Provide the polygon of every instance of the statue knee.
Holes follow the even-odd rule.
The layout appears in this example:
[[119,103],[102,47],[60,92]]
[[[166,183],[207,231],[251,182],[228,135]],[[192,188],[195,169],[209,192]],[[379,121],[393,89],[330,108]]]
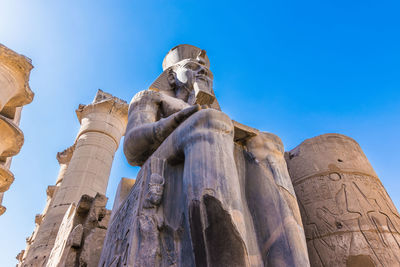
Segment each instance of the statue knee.
[[197,129],[201,131],[208,131],[214,133],[233,135],[233,125],[231,119],[224,113],[220,111],[213,109],[203,109],[194,114],[191,118],[191,128],[195,130]]
[[213,109],[203,109],[193,114],[190,118],[185,121],[184,126],[181,130],[179,136],[180,142],[178,143],[184,144],[189,143],[193,143],[197,141],[204,141],[213,142],[217,138],[228,138],[233,140],[233,124],[230,118],[224,113],[220,111]]

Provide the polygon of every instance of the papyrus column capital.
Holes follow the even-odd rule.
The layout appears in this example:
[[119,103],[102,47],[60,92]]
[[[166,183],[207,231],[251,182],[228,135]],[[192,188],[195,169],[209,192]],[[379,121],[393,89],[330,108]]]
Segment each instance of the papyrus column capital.
[[24,137],[22,132],[18,126],[11,120],[1,115],[0,116],[0,157],[10,157],[18,154],[24,142]]
[[[24,137],[22,132],[16,124],[11,120],[1,115],[0,116],[0,157],[10,157],[16,155],[20,150],[24,142]],[[14,180],[14,176],[8,169],[7,165],[0,165],[0,192],[3,192],[7,191]]]
[[0,111],[5,105],[10,106],[22,106],[30,103],[33,99],[34,94],[31,90],[29,86],[29,78],[30,72],[33,67],[30,59],[13,51],[5,46],[0,44],[0,88],[1,86],[0,95]]
[[77,116],[81,124],[80,130],[78,134],[77,139],[83,134],[87,132],[100,132],[110,136],[116,143],[118,146],[120,138],[124,135],[127,122],[128,108],[128,104],[124,101],[100,90],[99,89],[93,102],[87,105],[80,105],[76,111]]

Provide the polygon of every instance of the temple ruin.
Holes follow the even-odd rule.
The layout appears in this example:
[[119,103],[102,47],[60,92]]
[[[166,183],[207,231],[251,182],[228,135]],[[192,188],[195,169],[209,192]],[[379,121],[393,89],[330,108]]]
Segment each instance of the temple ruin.
[[[400,215],[360,147],[353,139],[339,134],[326,134],[306,140],[293,150],[286,152],[279,137],[271,133],[263,132],[235,121],[222,111],[215,96],[210,62],[205,50],[189,45],[179,45],[169,50],[162,64],[163,71],[146,89],[134,95],[130,104],[100,90],[91,104],[79,106],[76,112],[81,126],[73,145],[57,155],[61,170],[55,184],[47,188],[47,204],[42,214],[35,216],[36,227],[31,237],[27,238],[27,248],[18,255],[19,266],[204,266],[395,266],[400,266]],[[128,162],[132,165],[141,167],[136,179],[121,178],[111,211],[106,209],[107,199],[105,195],[114,154],[124,134],[123,149]]]

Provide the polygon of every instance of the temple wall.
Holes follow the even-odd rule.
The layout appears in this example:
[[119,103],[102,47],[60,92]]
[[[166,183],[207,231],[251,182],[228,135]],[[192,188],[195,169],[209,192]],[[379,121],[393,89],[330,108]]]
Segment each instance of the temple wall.
[[297,147],[286,154],[287,163],[299,204],[305,231],[311,266],[400,266],[400,216],[389,196],[357,142],[346,136],[338,134],[326,134],[306,140]]

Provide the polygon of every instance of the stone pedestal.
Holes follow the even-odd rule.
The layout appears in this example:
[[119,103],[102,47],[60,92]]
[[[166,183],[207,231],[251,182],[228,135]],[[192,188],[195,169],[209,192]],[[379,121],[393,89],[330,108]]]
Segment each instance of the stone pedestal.
[[30,72],[33,67],[31,64],[31,60],[15,52],[0,44],[0,215],[4,213],[6,208],[2,206],[3,193],[8,190],[14,180],[14,176],[9,170],[11,162],[11,157],[18,154],[23,144],[24,138],[22,131],[18,128],[22,106],[30,103],[33,99],[34,94],[29,87],[29,78]]
[[400,266],[400,216],[387,193],[359,145],[352,139],[343,135],[335,134],[325,134],[305,141],[291,151],[286,154],[287,163],[299,204],[305,231],[311,266]]
[[83,195],[87,195],[94,198],[98,193],[104,195],[106,191],[114,154],[118,147],[119,142],[125,131],[127,120],[127,114],[128,106],[126,102],[110,95],[99,90],[93,102],[88,105],[80,105],[76,112],[81,125],[74,145],[75,149],[67,168],[60,167],[60,175],[57,181],[58,188],[47,214],[25,259],[21,266],[37,266],[34,264],[45,264],[53,247],[59,228],[64,216],[71,204],[78,203]]

